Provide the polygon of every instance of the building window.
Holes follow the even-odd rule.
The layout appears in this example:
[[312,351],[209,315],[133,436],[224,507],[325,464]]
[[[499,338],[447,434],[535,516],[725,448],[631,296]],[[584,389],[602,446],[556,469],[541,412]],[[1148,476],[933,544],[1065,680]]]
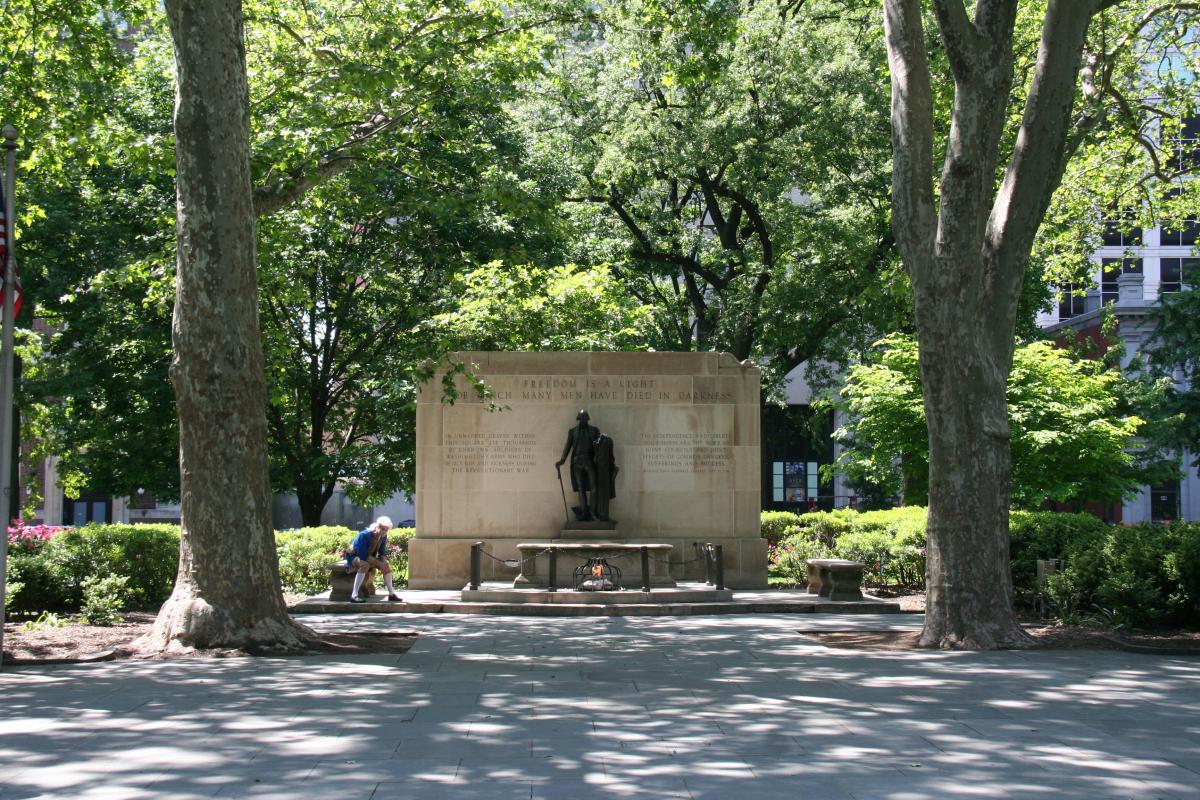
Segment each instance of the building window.
[[86,495],[77,499],[67,498],[64,493],[63,506],[63,524],[73,526],[81,526],[90,523],[111,523],[111,500],[108,496],[100,495]]
[[1162,258],[1160,262],[1160,274],[1159,294],[1180,292],[1185,286],[1196,285],[1197,278],[1200,274],[1200,258]]
[[1179,517],[1179,501],[1180,485],[1178,479],[1165,482],[1151,488],[1151,520],[1158,522],[1167,522],[1176,521]]
[[[1163,222],[1160,237],[1160,244],[1164,246],[1194,246],[1197,242],[1197,235],[1200,230],[1196,215],[1192,214],[1180,220],[1168,220]],[[1168,198],[1177,197],[1180,193],[1180,189],[1174,189],[1168,192]]]
[[1078,286],[1070,283],[1060,288],[1061,297],[1058,306],[1058,314],[1059,320],[1066,320],[1085,313],[1086,309],[1086,297]]
[[1119,287],[1118,278],[1123,274],[1141,274],[1143,270],[1141,258],[1107,258],[1102,260],[1101,299],[1103,304],[1116,302],[1119,297]]
[[1165,143],[1170,154],[1169,161],[1170,168],[1181,173],[1187,173],[1195,171],[1200,165],[1200,115],[1182,119],[1176,135],[1166,138]]
[[1136,213],[1131,210],[1111,210],[1105,214],[1102,241],[1104,246],[1124,247],[1142,245],[1142,229],[1133,224],[1136,220]]

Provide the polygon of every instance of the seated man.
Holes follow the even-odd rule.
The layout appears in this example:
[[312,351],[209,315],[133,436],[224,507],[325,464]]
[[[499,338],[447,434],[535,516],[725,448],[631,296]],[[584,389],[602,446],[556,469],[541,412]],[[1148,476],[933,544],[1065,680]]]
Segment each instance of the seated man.
[[350,600],[351,604],[367,602],[359,593],[368,571],[373,567],[383,574],[388,594],[388,601],[401,601],[394,591],[391,570],[386,560],[387,546],[387,533],[393,526],[389,516],[380,516],[374,523],[358,533],[351,545],[345,552],[346,572],[356,571]]

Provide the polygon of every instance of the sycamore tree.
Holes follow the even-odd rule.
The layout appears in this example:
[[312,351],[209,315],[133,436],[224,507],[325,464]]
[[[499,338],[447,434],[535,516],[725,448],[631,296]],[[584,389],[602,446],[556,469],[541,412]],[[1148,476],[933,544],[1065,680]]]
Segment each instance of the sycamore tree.
[[[1132,391],[1118,367],[1109,361],[1081,358],[1046,341],[1016,347],[1006,390],[1012,454],[1011,500],[1015,507],[1035,509],[1050,501],[1076,505],[1089,501],[1116,502],[1136,492],[1159,472],[1158,450],[1139,441],[1144,426],[1126,402]],[[910,337],[895,334],[877,343],[876,357],[869,363],[852,368],[840,393],[839,407],[847,414],[846,423],[833,434],[845,448],[838,460],[837,469],[857,481],[883,487],[888,494],[901,494],[904,504],[925,505],[928,501],[929,445],[916,342]]]
[[906,290],[889,227],[888,188],[889,162],[885,87],[879,80],[886,56],[868,4],[827,0],[785,6],[736,0],[619,0],[599,5],[585,23],[566,26],[544,76],[530,86],[530,98],[518,105],[539,157],[554,173],[577,234],[576,262],[609,269],[633,297],[653,312],[661,342],[675,350],[729,350],[739,359],[764,356],[776,377],[819,355],[832,356],[859,332],[891,326]]
[[[893,230],[913,288],[924,406],[929,429],[928,603],[921,643],[933,647],[996,648],[1028,644],[1013,615],[1011,578],[1008,567],[1008,518],[1012,436],[1006,401],[1007,379],[1012,366],[1017,308],[1035,239],[1073,153],[1131,93],[1147,104],[1157,103],[1154,87],[1122,66],[1188,15],[1194,28],[1197,11],[1192,3],[1147,4],[1117,0],[978,0],[971,9],[961,0],[933,0],[930,19],[919,0],[884,0],[884,21],[892,86]],[[1175,39],[1176,58],[1194,61],[1194,39]],[[1027,37],[1036,40],[1036,60],[1022,59]],[[934,171],[935,159],[942,162],[940,177]]]
[[[358,502],[373,503],[413,484],[412,436],[403,432],[412,412],[416,366],[438,348],[438,330],[415,325],[453,305],[448,285],[455,272],[498,258],[517,261],[546,258],[558,239],[553,211],[523,166],[524,149],[500,105],[528,61],[504,39],[461,72],[462,87],[438,80],[449,99],[428,106],[405,129],[365,138],[331,172],[312,177],[304,201],[259,216],[261,311],[267,346],[272,489],[297,494],[305,520],[314,525],[335,485],[343,481]],[[127,496],[142,488],[165,500],[179,497],[178,430],[167,374],[174,279],[174,158],[172,153],[173,51],[162,30],[149,23],[134,37],[132,58],[112,93],[109,114],[92,127],[93,156],[34,174],[32,206],[37,212],[27,240],[27,287],[40,299],[41,315],[51,325],[29,386],[40,453],[60,456],[59,475],[68,491],[87,489]],[[252,118],[252,167],[270,175],[280,154],[280,84],[305,79],[283,56],[295,49],[300,23],[269,20],[259,12],[252,50],[251,93],[266,119]],[[308,148],[324,123],[333,100],[297,105],[302,94],[293,96],[287,133],[300,149]],[[420,70],[398,68],[392,82],[410,81],[409,98],[436,88],[419,82]],[[438,51],[447,63],[468,58],[447,30]],[[338,28],[331,25],[319,41],[330,59]],[[350,292],[330,288],[357,273]],[[389,387],[385,403],[367,385]],[[357,43],[363,33],[346,21]]]
[[[175,52],[177,91],[175,119],[178,245],[171,373],[179,418],[183,526],[180,567],[174,591],[160,613],[147,647],[236,645],[295,649],[309,633],[289,619],[282,602],[270,525],[265,383],[257,311],[255,224],[257,217],[288,206],[361,161],[417,172],[422,166],[409,149],[428,116],[422,112],[466,103],[466,112],[495,94],[489,78],[505,78],[511,53],[488,59],[487,40],[523,49],[521,16],[487,3],[421,5],[377,4],[369,17],[332,7],[322,16],[307,9],[264,2],[250,12],[294,41],[289,48],[270,51],[271,59],[250,61],[267,76],[258,92],[249,87],[241,0],[223,0],[198,6],[183,0],[170,0],[166,6]],[[257,175],[252,167],[251,113],[262,124]],[[446,32],[451,41],[440,49],[429,47],[429,36]],[[280,66],[298,62],[302,68],[290,75]]]

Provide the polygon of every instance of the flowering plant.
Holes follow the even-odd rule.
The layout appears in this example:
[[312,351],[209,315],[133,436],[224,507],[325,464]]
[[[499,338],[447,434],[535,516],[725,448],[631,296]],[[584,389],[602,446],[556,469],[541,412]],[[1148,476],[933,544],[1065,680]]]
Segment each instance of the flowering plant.
[[38,553],[47,541],[64,528],[62,526],[28,525],[22,519],[13,519],[7,530],[7,538],[10,552],[19,553]]

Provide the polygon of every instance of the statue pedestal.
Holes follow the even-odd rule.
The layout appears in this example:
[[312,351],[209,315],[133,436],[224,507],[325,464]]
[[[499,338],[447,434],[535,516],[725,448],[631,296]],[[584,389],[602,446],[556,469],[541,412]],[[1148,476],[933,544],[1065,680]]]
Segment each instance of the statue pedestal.
[[563,525],[560,531],[559,538],[563,540],[594,540],[611,541],[619,538],[616,533],[617,523],[614,519],[607,521],[572,521]]

